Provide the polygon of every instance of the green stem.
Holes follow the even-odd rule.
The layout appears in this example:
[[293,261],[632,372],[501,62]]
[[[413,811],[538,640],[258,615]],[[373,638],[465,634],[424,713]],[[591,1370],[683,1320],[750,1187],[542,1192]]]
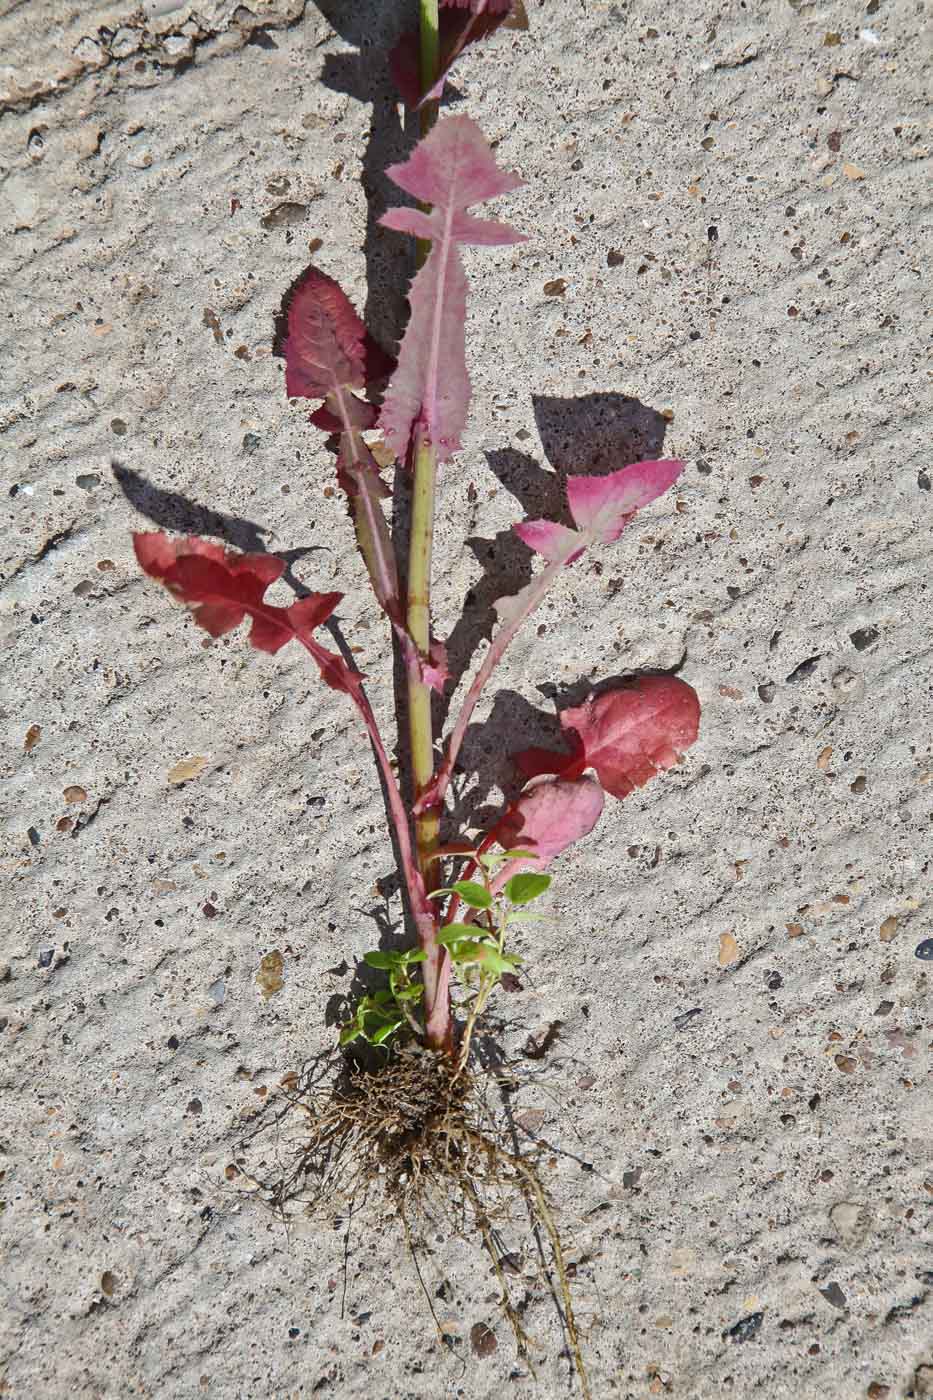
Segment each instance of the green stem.
[[[420,433],[415,441],[412,507],[407,584],[407,628],[421,656],[428,657],[431,639],[430,599],[437,457],[435,445]],[[426,942],[421,936],[427,956],[422,968],[425,991],[424,1012],[428,1043],[436,1048],[452,1049],[452,1030],[449,1000],[449,971],[446,953],[432,937]],[[409,731],[412,774],[416,796],[430,783],[434,775],[435,757],[430,686],[409,671],[408,692]],[[439,31],[438,0],[420,0],[420,68],[423,87],[428,90],[436,81],[439,59]],[[431,859],[439,841],[439,809],[435,809],[417,818],[415,828],[417,861],[427,889],[440,882],[442,874]],[[437,118],[437,102],[427,104],[421,110],[421,132],[425,136]],[[431,245],[419,241],[418,262],[423,262]]]
[[[407,590],[407,625],[411,637],[420,654],[427,657],[430,647],[430,589],[437,461],[434,445],[419,435],[415,445],[411,525]],[[416,796],[432,781],[435,763],[430,686],[409,670],[408,689],[409,734],[412,772]],[[442,876],[431,860],[439,840],[439,809],[435,808],[416,819],[415,829],[417,861],[427,888],[437,885]],[[425,989],[425,1015],[429,1030],[429,1042],[434,1040],[440,1008],[436,1007],[443,951],[436,944],[425,949],[429,956],[423,966]]]
[[[437,461],[434,445],[419,435],[415,447],[407,590],[407,626],[412,639],[422,656],[427,657],[430,649],[430,597]],[[409,720],[413,777],[418,792],[431,781],[434,768],[433,736],[430,686],[410,673],[409,688]],[[419,817],[416,824],[419,854],[429,855],[435,849],[438,823],[436,813],[432,824]]]
[[[439,68],[439,9],[438,0],[420,0],[420,73],[423,90],[429,91],[436,81]],[[421,126],[422,136],[426,135],[433,126],[437,116],[438,106],[437,100],[425,104],[421,110]]]

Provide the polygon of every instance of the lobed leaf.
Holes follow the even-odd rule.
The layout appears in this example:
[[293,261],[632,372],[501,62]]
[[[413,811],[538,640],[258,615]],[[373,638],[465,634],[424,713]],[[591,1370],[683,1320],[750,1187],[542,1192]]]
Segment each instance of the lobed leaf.
[[579,532],[559,523],[540,519],[516,523],[512,528],[525,544],[551,563],[571,564],[585,551],[586,542],[582,540]]
[[133,538],[136,557],[144,572],[164,584],[176,599],[188,605],[196,622],[215,638],[227,634],[249,617],[252,623],[249,640],[257,649],[274,654],[291,639],[298,639],[313,656],[327,685],[357,697],[362,678],[343,661],[316,641],[311,633],[328,618],[343,596],[339,593],[313,593],[286,608],[264,603],[265,590],[284,573],[285,563],[274,556],[262,554],[240,554],[198,537],[171,538],[159,532],[135,532]]
[[593,475],[570,476],[567,480],[568,504],[576,529],[545,520],[521,521],[512,528],[526,544],[551,563],[571,564],[593,543],[613,543],[640,509],[665,492],[679,478],[685,464],[674,459],[640,461],[603,476]]
[[641,461],[604,476],[572,476],[567,479],[568,504],[577,528],[602,543],[614,542],[639,509],[650,503],[673,485],[684,469],[684,463],[677,460],[666,459]]
[[[579,476],[568,479],[568,498],[577,529],[544,520],[523,521],[513,526],[515,533],[547,560],[546,566],[518,594],[497,599],[494,604],[500,625],[470,686],[447,746],[445,757],[432,782],[420,794],[414,808],[416,815],[442,803],[470,720],[482,691],[515,635],[545,598],[547,592],[564,567],[574,561],[592,543],[614,541],[639,509],[664,492],[680,475],[684,463],[672,460],[653,460],[633,464],[605,477]],[[529,751],[526,775],[564,770],[546,756],[536,767],[533,751]]]
[[459,446],[471,391],[466,368],[464,334],[467,283],[459,252],[459,243],[515,243],[525,237],[502,223],[477,219],[466,212],[469,206],[517,188],[524,182],[499,167],[478,125],[465,115],[443,119],[419,144],[406,162],[390,167],[387,174],[402,189],[434,207],[428,212],[408,207],[391,208],[379,221],[385,226],[432,241],[429,255],[414,279],[409,294],[411,316],[399,351],[398,364],[388,387],[379,420],[386,441],[400,460],[405,460],[416,433],[436,446],[438,462],[448,459]]

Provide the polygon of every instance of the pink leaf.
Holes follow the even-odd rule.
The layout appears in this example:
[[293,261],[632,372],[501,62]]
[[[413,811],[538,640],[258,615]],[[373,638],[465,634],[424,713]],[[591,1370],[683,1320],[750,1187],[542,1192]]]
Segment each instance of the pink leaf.
[[[432,783],[418,796],[416,815],[442,802],[471,716],[484,687],[520,627],[539,606],[563,567],[575,561],[590,544],[616,539],[637,510],[667,489],[680,475],[684,464],[677,461],[648,461],[625,467],[607,477],[581,476],[568,479],[568,495],[577,530],[546,520],[523,521],[512,527],[521,539],[545,558],[548,564],[517,595],[500,598],[494,602],[500,625],[470,686],[448,744],[445,757]],[[553,771],[563,771],[558,761]],[[526,772],[549,771],[541,767]]]
[[431,639],[429,659],[422,666],[423,681],[440,694],[450,676],[446,647],[444,643],[436,639]]
[[550,754],[544,749],[528,749],[514,758],[522,774],[553,772],[571,780],[593,767],[604,789],[621,800],[663,770],[672,767],[698,738],[700,707],[696,692],[682,680],[668,676],[645,676],[628,686],[611,689],[577,707],[563,711],[560,718],[574,751],[570,755]]
[[637,511],[665,492],[683,472],[684,462],[672,460],[638,462],[605,476],[569,476],[567,483],[568,504],[576,525],[598,542],[609,543],[616,540]]
[[527,849],[534,852],[534,858],[512,861],[497,874],[496,883],[499,887],[518,869],[543,869],[560,853],[592,830],[603,810],[604,798],[599,783],[591,777],[579,777],[570,781],[557,778],[538,778],[529,783],[519,797],[508,809],[491,834],[504,849]]
[[524,237],[502,224],[463,219],[468,206],[519,187],[521,179],[500,169],[479,127],[469,117],[450,117],[438,123],[405,163],[390,167],[387,173],[403,190],[434,206],[428,214],[408,208],[391,210],[380,222],[431,239],[430,254],[412,283],[409,296],[411,315],[400,350],[398,364],[387,391],[379,422],[387,442],[400,460],[405,460],[413,434],[420,432],[436,446],[438,462],[448,459],[459,446],[470,395],[470,384],[466,369],[464,338],[467,285],[457,243],[478,240],[482,229],[485,242],[518,242]]

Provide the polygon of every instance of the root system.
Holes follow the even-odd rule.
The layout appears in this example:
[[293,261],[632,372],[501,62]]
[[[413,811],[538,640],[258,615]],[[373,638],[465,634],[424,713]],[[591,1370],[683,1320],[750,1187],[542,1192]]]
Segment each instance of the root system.
[[285,1215],[295,1200],[314,1200],[313,1214],[329,1214],[351,1202],[358,1207],[378,1194],[396,1214],[413,1253],[413,1233],[422,1222],[445,1219],[451,1229],[464,1236],[478,1233],[494,1265],[502,1296],[501,1305],[515,1336],[519,1354],[533,1367],[529,1352],[531,1344],[511,1295],[496,1226],[518,1200],[523,1206],[540,1255],[544,1238],[548,1240],[557,1285],[551,1280],[584,1398],[591,1400],[561,1243],[548,1196],[539,1173],[541,1150],[520,1151],[507,1119],[494,1115],[485,1097],[492,1076],[477,1077],[469,1068],[460,1070],[446,1057],[418,1048],[407,1048],[376,1069],[345,1063],[335,1085],[294,1083],[288,1090],[289,1110],[305,1115],[308,1133],[282,1180],[266,1184],[263,1194],[272,1207]]

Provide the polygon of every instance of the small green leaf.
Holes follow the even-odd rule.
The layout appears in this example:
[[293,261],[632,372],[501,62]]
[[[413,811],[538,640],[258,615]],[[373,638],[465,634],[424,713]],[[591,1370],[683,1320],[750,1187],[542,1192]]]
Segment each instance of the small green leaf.
[[472,908],[483,910],[489,909],[492,905],[492,897],[483,885],[473,881],[464,880],[455,882],[452,888],[460,897],[463,902]]
[[424,989],[423,984],[416,984],[397,989],[396,994],[396,1001],[401,1002],[414,1001],[419,999],[423,995]]
[[400,959],[400,954],[375,950],[366,953],[363,960],[370,967],[381,970],[387,970],[396,966]]
[[523,872],[515,875],[509,879],[504,888],[504,892],[511,903],[518,905],[528,904],[545,893],[551,884],[551,876],[542,873],[530,872]]
[[450,950],[451,958],[457,965],[484,962],[488,946],[475,940],[460,940]]
[[340,1031],[339,1038],[339,1045],[342,1047],[348,1045],[362,1034],[360,1028],[354,1024],[345,1027]]
[[415,963],[419,963],[426,960],[427,954],[424,950],[420,949],[412,949],[403,954],[402,961],[407,966]]
[[538,922],[547,922],[546,915],[537,914],[524,909],[511,909],[506,913],[503,923],[510,926],[516,924],[524,924]]
[[534,852],[520,849],[511,849],[502,853],[500,859],[504,860],[525,859],[535,859],[537,858]]
[[454,923],[443,926],[437,936],[437,942],[442,946],[449,947],[464,939],[474,939],[479,931],[476,925],[461,923]]
[[369,1010],[369,1002],[373,1004],[376,1011],[381,1013],[381,1009],[394,1000],[394,993],[389,989],[383,988],[374,993],[371,998],[368,997],[360,1004],[365,1006]]
[[475,964],[480,966],[484,972],[489,972],[498,975],[520,965],[520,959],[500,953],[497,947],[490,943],[477,941],[466,941],[458,944],[451,952],[452,959],[458,966]]
[[400,1019],[389,1023],[383,1026],[370,1037],[371,1043],[375,1045],[382,1045],[404,1022]]

